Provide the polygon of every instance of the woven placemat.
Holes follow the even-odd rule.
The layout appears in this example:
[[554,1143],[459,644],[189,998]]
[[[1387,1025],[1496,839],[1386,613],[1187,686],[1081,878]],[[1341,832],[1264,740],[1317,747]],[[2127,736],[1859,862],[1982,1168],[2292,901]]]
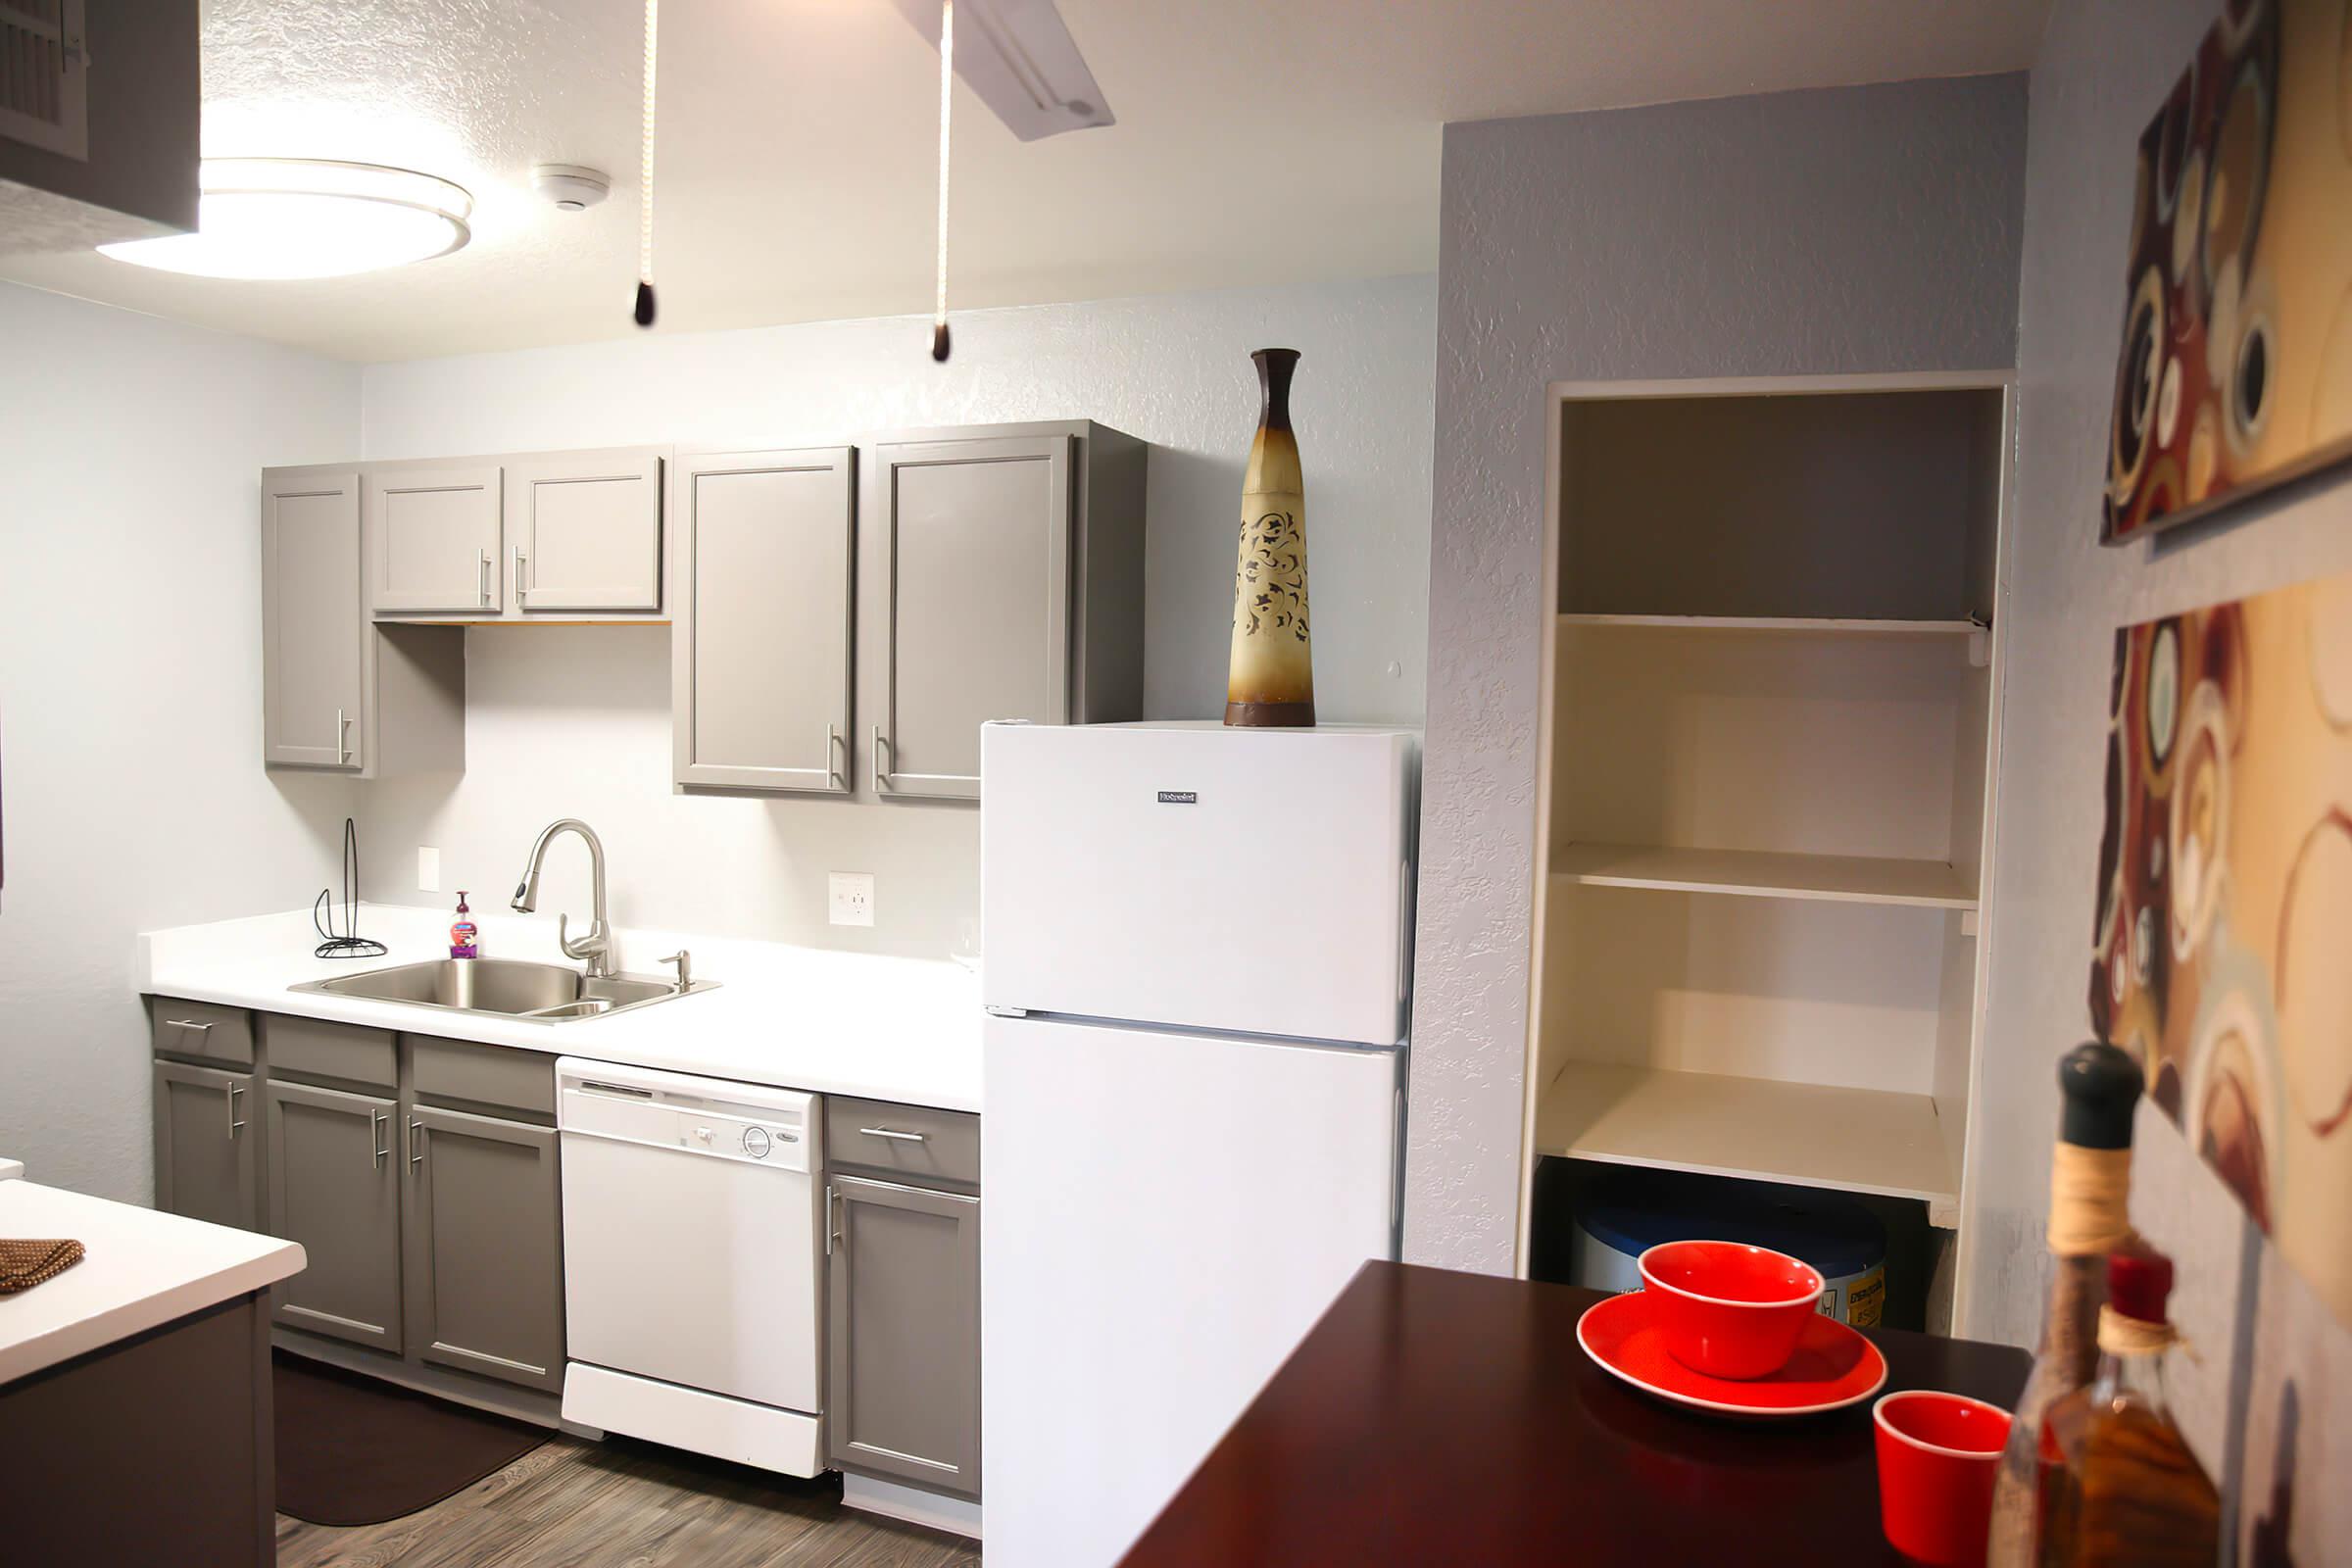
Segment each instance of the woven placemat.
[[27,1290],[56,1276],[81,1260],[85,1254],[83,1244],[76,1240],[22,1240],[0,1239],[0,1297]]

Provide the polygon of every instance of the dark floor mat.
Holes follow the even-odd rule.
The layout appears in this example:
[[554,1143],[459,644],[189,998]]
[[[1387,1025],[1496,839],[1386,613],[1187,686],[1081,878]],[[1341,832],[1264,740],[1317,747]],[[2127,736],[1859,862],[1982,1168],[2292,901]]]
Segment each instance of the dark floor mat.
[[496,1472],[548,1440],[548,1429],[458,1405],[280,1350],[272,1356],[278,1511],[315,1524],[341,1527],[381,1523],[422,1509]]

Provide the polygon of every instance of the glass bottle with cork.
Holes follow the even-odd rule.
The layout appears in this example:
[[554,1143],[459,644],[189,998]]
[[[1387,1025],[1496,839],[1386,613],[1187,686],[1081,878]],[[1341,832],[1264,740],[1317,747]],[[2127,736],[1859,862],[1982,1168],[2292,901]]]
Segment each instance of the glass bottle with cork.
[[2053,1402],[2044,1421],[2046,1458],[2037,1522],[2038,1562],[2045,1568],[2203,1568],[2218,1561],[2220,1507],[2218,1494],[2169,1414],[2163,1378],[2167,1353],[2179,1342],[2166,1313],[2174,1273],[2170,1259],[2139,1243],[2113,1251],[2108,1262],[2108,1302],[2101,1310],[2098,1333],[2100,1358],[2093,1383]]
[[2097,1321],[2106,1295],[2107,1255],[2132,1238],[2127,1206],[2133,1115],[2143,1081],[2134,1058],[2114,1046],[2093,1042],[2075,1047],[2060,1060],[2061,1125],[2053,1155],[2048,1240],[2055,1260],[2050,1298],[2034,1364],[2017,1407],[1995,1485],[1987,1551],[1988,1568],[2029,1568],[2037,1562],[2036,1518],[2045,1455],[2043,1437],[2046,1414],[2059,1400],[2090,1384],[2098,1363]]

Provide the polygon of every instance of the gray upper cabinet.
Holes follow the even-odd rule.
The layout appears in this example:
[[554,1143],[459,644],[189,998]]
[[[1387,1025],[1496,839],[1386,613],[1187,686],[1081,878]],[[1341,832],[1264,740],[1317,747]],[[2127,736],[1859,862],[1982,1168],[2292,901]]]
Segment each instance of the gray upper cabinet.
[[402,1347],[398,1105],[394,1100],[279,1081],[267,1082],[269,1232],[303,1245],[308,1266],[277,1288],[273,1317],[279,1323],[398,1354]]
[[356,471],[296,471],[265,472],[263,490],[265,761],[271,764],[360,770],[367,760],[366,700],[368,628],[362,611],[360,483]]
[[405,1271],[408,1284],[408,1319],[415,1348],[422,1360],[560,1394],[564,1377],[564,1335],[557,1131],[425,1104],[407,1111],[403,1143],[408,1181]]
[[1098,723],[1141,714],[1145,448],[1129,436],[1084,421],[907,433],[878,442],[869,453],[860,547],[860,700],[876,791],[883,796],[976,798],[979,792],[979,728],[991,719]]
[[248,1231],[262,1231],[258,1149],[263,1139],[252,1074],[159,1060],[153,1063],[157,1206],[165,1211]]
[[671,463],[672,571],[670,589],[674,781],[681,786],[847,793],[854,746],[851,694],[855,533],[853,449],[835,448],[680,456]]
[[[372,559],[381,508],[392,503],[411,538],[398,561],[413,599],[465,599],[482,579],[473,544],[450,545],[449,509],[482,508],[485,497],[463,487],[381,495],[376,471],[318,466],[264,470],[262,482],[264,643],[263,681],[265,764],[336,770],[368,779],[395,773],[462,772],[464,760],[464,643],[459,627],[369,622],[380,563]],[[427,591],[423,560],[437,535],[442,559],[465,562],[444,570],[449,592]],[[495,540],[497,497],[494,489],[485,500]],[[401,484],[412,482],[421,466],[402,466]]]
[[836,1174],[827,1184],[830,1227],[827,1423],[829,1457],[838,1467],[974,1497],[980,1494],[979,1198]]
[[662,606],[662,450],[636,447],[510,460],[505,468],[511,578],[516,611],[528,615],[589,612],[658,612]]
[[497,614],[504,599],[501,572],[501,469],[495,466],[426,468],[403,466],[364,474],[365,530],[370,542],[371,607],[375,612]]

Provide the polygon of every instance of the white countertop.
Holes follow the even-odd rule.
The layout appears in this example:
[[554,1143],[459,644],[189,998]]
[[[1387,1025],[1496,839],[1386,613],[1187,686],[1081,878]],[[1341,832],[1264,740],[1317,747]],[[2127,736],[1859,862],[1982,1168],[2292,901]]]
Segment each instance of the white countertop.
[[75,1239],[85,1246],[83,1259],[48,1281],[0,1300],[0,1386],[288,1277],[306,1266],[305,1250],[294,1243],[16,1179],[0,1182],[0,1237],[12,1239]]
[[[139,992],[773,1086],[968,1111],[981,1109],[980,993],[977,973],[957,962],[863,955],[678,933],[616,929],[617,968],[628,973],[667,975],[657,959],[683,947],[692,952],[695,978],[719,982],[715,988],[611,1016],[548,1023],[291,990],[298,983],[446,956],[449,914],[404,906],[364,905],[358,929],[390,949],[379,957],[323,959],[312,956],[318,941],[308,909],[141,934],[132,981]],[[554,915],[520,915],[476,911],[482,956],[568,963],[557,947]]]

